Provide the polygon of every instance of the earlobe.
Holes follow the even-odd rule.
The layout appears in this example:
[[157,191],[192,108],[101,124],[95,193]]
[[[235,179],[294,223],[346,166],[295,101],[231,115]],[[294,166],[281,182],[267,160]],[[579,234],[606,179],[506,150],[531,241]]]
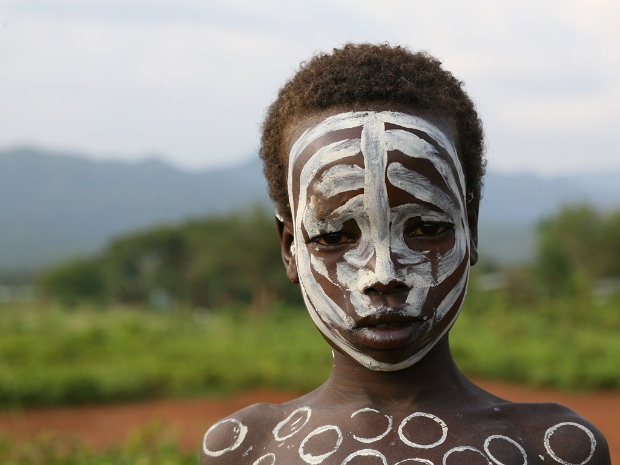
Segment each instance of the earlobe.
[[470,233],[470,265],[472,266],[476,264],[479,258],[478,253],[478,221],[477,212],[469,209],[468,214],[468,221]]
[[299,281],[295,257],[293,250],[294,244],[293,226],[292,223],[282,218],[276,218],[276,223],[280,239],[282,258],[286,270],[287,278],[293,283],[298,283]]

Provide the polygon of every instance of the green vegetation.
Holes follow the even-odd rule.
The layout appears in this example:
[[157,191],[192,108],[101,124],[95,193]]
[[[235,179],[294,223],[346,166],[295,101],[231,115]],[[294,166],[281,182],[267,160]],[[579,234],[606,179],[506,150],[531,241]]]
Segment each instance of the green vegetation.
[[471,376],[510,381],[537,386],[550,386],[566,389],[577,389],[620,388],[620,372],[618,368],[620,353],[620,293],[603,301],[584,296],[534,300],[530,298],[516,297],[508,290],[484,293],[477,290],[474,282],[460,317],[451,333],[451,343],[456,361],[463,372]]
[[586,292],[595,285],[597,280],[620,277],[620,211],[602,213],[587,205],[565,207],[557,214],[542,222],[538,230],[538,245],[534,271],[539,287],[543,293],[553,296]]
[[0,435],[0,463],[7,465],[158,465],[194,465],[199,462],[197,452],[186,453],[180,450],[172,437],[164,430],[160,424],[152,423],[146,427],[136,431],[129,436],[124,444],[110,448],[104,451],[96,451],[82,443],[78,441],[56,437],[52,435],[42,435],[33,440],[22,442]]
[[220,394],[242,389],[261,387],[298,390],[311,390],[328,376],[331,357],[329,348],[314,329],[307,315],[297,309],[274,308],[267,317],[262,318],[239,307],[227,307],[211,314],[202,309],[164,313],[117,307],[104,311],[82,307],[68,311],[54,306],[21,304],[0,307],[0,405],[10,407],[132,400],[151,397]]
[[[118,401],[167,396],[219,395],[243,389],[263,387],[304,391],[317,387],[329,376],[331,352],[301,308],[277,306],[262,316],[245,307],[228,307],[209,313],[203,309],[160,312],[121,307],[104,310],[87,307],[76,307],[70,310],[43,304],[13,304],[0,307],[0,407],[14,407]],[[620,295],[601,303],[588,298],[567,297],[553,300],[515,301],[509,291],[479,292],[474,282],[461,316],[452,332],[451,340],[457,362],[467,375],[572,389],[589,388],[620,388],[620,373],[616,367],[620,356]]]
[[187,222],[179,226],[161,227],[117,239],[110,244],[100,257],[74,260],[49,271],[42,276],[41,283],[45,293],[68,306],[84,301],[106,304],[113,303],[148,304],[155,307],[165,308],[177,305],[206,306],[210,307],[238,303],[251,303],[259,312],[277,300],[301,304],[301,298],[295,286],[291,286],[284,274],[274,217],[260,208],[250,212]]

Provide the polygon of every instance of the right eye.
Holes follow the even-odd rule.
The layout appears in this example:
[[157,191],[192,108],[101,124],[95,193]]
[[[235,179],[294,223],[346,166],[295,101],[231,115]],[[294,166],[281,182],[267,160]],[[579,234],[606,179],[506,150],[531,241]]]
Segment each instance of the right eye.
[[314,237],[310,241],[326,246],[337,245],[352,242],[352,240],[349,236],[345,234],[340,232],[334,233],[329,233]]

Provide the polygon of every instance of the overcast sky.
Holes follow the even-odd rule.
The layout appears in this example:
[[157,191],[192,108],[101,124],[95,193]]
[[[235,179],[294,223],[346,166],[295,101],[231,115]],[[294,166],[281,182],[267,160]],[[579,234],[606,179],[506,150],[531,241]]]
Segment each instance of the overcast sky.
[[96,159],[139,160],[154,155],[182,168],[199,169],[227,165],[256,156],[262,114],[282,83],[313,53],[339,46],[348,41],[389,42],[432,53],[444,62],[444,66],[464,81],[484,120],[488,143],[489,169],[505,172],[533,172],[547,175],[620,169],[620,1],[523,0],[513,1],[324,0],[300,1],[224,0],[0,0],[0,149],[26,144],[53,150],[79,152]]

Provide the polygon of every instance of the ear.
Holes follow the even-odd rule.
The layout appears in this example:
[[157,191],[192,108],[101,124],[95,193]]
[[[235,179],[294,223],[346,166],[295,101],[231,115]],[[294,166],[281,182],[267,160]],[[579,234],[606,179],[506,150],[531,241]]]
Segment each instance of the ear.
[[287,278],[293,283],[298,283],[299,281],[296,263],[295,256],[292,250],[293,244],[294,243],[293,226],[291,222],[284,219],[276,218],[276,223],[280,239],[282,258],[286,270]]
[[476,264],[479,258],[478,253],[478,215],[477,208],[468,210],[468,221],[470,232],[470,265],[472,266]]

